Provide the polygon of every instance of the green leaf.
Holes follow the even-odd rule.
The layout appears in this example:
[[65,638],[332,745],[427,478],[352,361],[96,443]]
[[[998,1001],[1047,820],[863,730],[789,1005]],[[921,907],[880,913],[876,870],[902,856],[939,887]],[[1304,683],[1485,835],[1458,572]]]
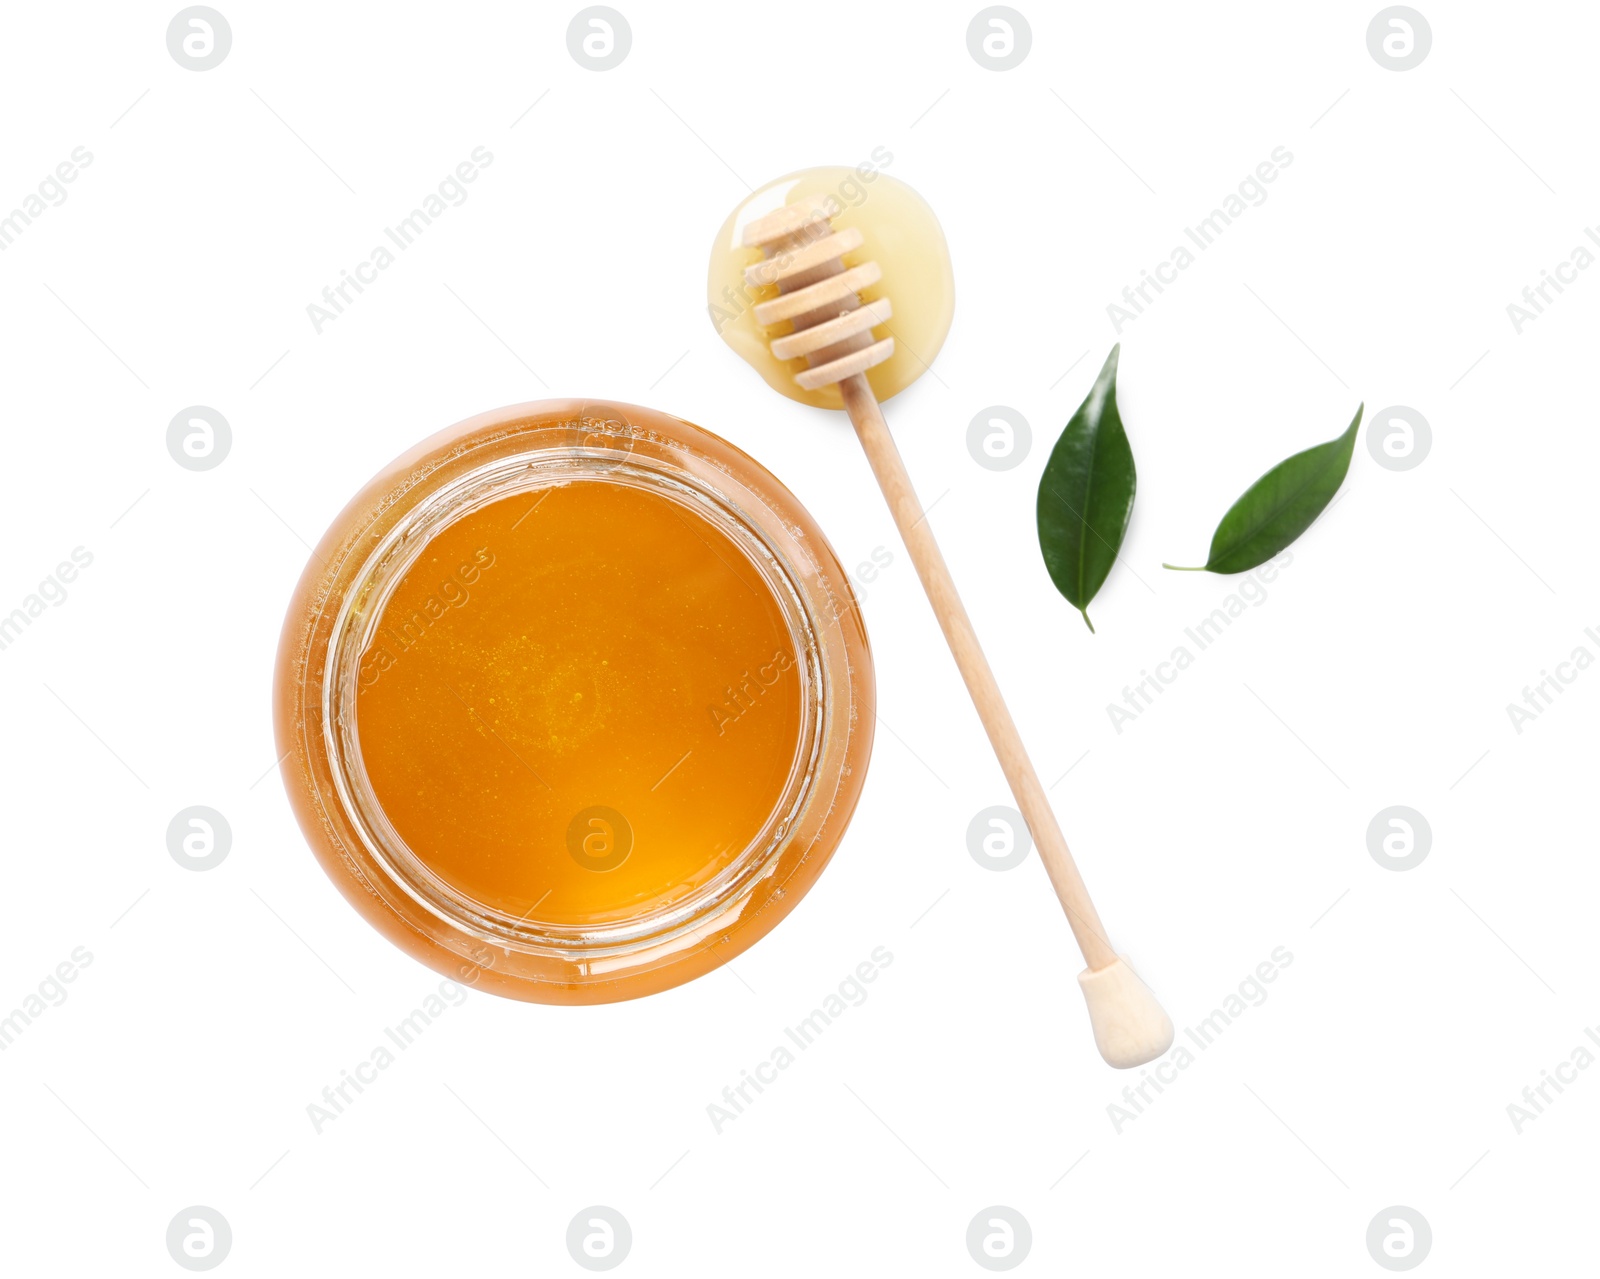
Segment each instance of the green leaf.
[[1042,473],[1037,500],[1037,521],[1040,545],[1047,571],[1059,592],[1078,609],[1093,632],[1086,608],[1110,572],[1127,529],[1135,497],[1136,473],[1132,452],[1117,407],[1115,386],[1120,344],[1113,348],[1087,398],[1074,414],[1055,445]]
[[1206,565],[1188,571],[1206,570],[1221,574],[1236,574],[1257,567],[1292,543],[1312,524],[1332,500],[1347,474],[1364,407],[1363,403],[1345,432],[1336,438],[1292,456],[1262,475],[1231,507],[1215,529]]

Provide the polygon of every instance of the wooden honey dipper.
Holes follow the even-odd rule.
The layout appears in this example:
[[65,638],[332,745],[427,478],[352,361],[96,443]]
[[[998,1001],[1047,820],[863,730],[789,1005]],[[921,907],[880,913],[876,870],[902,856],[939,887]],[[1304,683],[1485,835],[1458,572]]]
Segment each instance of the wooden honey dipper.
[[1149,1062],[1171,1047],[1174,1031],[1170,1018],[1136,973],[1112,948],[968,617],[865,373],[894,354],[894,337],[877,339],[871,330],[893,315],[888,297],[863,304],[858,291],[879,282],[882,270],[871,260],[847,269],[842,257],[862,247],[864,237],[857,228],[834,229],[831,220],[840,207],[832,195],[804,196],[746,225],[743,245],[762,249],[767,257],[745,270],[745,283],[752,288],[777,284],[778,296],[753,307],[756,323],[769,328],[789,320],[793,330],[770,341],[771,354],[781,361],[804,357],[809,367],[795,375],[797,384],[807,391],[838,384],[845,408],[870,463],[1088,966],[1079,977],[1098,1049],[1109,1064],[1123,1069]]

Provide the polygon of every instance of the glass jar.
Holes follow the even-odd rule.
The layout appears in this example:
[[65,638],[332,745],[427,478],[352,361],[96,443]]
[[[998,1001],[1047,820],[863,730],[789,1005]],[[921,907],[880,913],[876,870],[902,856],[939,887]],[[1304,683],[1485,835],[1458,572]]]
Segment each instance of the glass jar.
[[[392,462],[351,501],[320,541],[291,600],[280,643],[275,680],[275,718],[282,777],[304,835],[329,877],[364,917],[391,941],[443,975],[502,995],[544,1003],[597,1003],[649,995],[700,975],[742,953],[794,908],[832,856],[859,799],[875,721],[870,649],[848,577],[815,522],[790,491],[749,456],[696,425],[646,408],[599,401],[551,400],[491,411],[441,432]],[[742,846],[707,852],[704,871],[622,909],[522,911],[442,868],[442,858],[409,844],[381,800],[364,751],[361,696],[379,670],[385,609],[436,538],[494,504],[526,493],[539,502],[554,491],[589,484],[613,486],[667,500],[672,514],[733,569],[727,547],[742,555],[741,583],[761,596],[786,639],[799,707],[786,777],[774,781],[772,803]],[[535,849],[540,857],[566,855],[602,874],[610,867],[569,840],[570,849]],[[475,725],[500,736],[482,713],[456,697]],[[500,740],[526,768],[541,763]],[[462,840],[473,838],[469,811],[460,822]]]

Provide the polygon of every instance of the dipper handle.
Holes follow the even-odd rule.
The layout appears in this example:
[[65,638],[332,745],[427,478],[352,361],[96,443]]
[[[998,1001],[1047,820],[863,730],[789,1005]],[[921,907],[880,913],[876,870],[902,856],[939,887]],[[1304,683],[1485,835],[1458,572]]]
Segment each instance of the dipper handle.
[[881,270],[871,261],[847,268],[842,258],[863,244],[858,230],[834,231],[830,219],[839,209],[831,196],[811,196],[785,206],[747,226],[743,242],[765,249],[767,257],[746,270],[746,282],[753,286],[777,284],[779,295],[755,306],[755,319],[765,326],[791,321],[792,331],[771,341],[773,354],[781,359],[805,358],[809,366],[795,376],[806,390],[838,383],[845,406],[1089,969],[1080,978],[1097,1044],[1107,1063],[1123,1069],[1150,1061],[1170,1047],[1174,1028],[1159,1003],[1112,947],[962,603],[865,372],[893,354],[894,338],[877,339],[871,330],[893,314],[887,297],[863,305],[857,291],[879,281]]

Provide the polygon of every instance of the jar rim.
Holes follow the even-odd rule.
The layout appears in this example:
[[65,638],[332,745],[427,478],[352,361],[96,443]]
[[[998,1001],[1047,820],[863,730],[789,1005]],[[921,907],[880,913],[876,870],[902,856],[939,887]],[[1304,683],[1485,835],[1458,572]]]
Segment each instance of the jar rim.
[[[309,559],[285,620],[274,685],[278,749],[288,797],[311,849],[347,900],[388,939],[442,973],[510,997],[548,1003],[601,1003],[664,990],[719,966],[769,932],[811,887],[839,844],[859,797],[875,725],[872,656],[852,584],[821,530],[793,493],[749,456],[711,432],[665,413],[610,401],[570,399],[521,404],[479,415],[427,439],[386,467],[349,502]],[[803,667],[805,697],[790,775],[757,838],[680,901],[624,921],[572,926],[542,922],[531,931],[466,894],[445,894],[413,849],[408,860],[369,826],[376,799],[350,770],[362,762],[353,697],[363,628],[382,616],[383,590],[440,530],[491,500],[574,479],[647,486],[732,535],[781,609]]]

